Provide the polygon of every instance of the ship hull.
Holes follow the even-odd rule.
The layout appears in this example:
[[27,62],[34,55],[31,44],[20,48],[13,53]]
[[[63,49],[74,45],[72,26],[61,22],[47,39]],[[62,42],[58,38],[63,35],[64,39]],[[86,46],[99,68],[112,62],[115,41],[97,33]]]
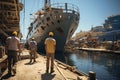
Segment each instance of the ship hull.
[[[63,10],[55,8],[53,8],[51,13],[51,11],[46,12],[46,14],[44,15],[39,16],[35,23],[32,23],[32,30],[30,31],[32,32],[28,33],[32,35],[28,35],[27,39],[28,41],[29,42],[32,37],[34,37],[38,44],[38,52],[46,53],[45,52],[44,42],[47,37],[49,37],[48,34],[51,30],[54,34],[54,35],[53,39],[54,37],[56,41],[56,52],[63,52],[64,50],[64,46],[66,43],[71,37],[76,29],[77,29],[79,21],[79,14],[77,14],[74,12],[64,12]],[[36,27],[34,28],[33,26],[37,26],[35,25],[39,26],[36,28]],[[66,9],[65,11],[67,11]]]
[[[42,37],[42,38],[41,42],[40,40],[37,40],[38,44],[38,49],[39,47],[40,51],[43,51],[44,49],[44,42],[47,37],[49,37],[48,34],[51,30],[54,34],[54,37],[52,38],[55,38],[57,44],[56,45],[56,51],[59,52],[63,51],[64,49],[64,45],[67,43],[65,42],[71,38],[70,34],[71,36],[76,29],[78,25],[78,23],[77,25],[75,21],[74,23],[74,18],[72,18],[69,20],[65,19],[60,21],[60,22],[59,24],[56,20],[55,24],[51,25],[49,29],[47,30],[46,31],[46,35],[45,33]],[[64,16],[67,15],[69,14],[64,14]],[[41,35],[40,33],[39,35]],[[35,35],[34,37],[36,37]]]

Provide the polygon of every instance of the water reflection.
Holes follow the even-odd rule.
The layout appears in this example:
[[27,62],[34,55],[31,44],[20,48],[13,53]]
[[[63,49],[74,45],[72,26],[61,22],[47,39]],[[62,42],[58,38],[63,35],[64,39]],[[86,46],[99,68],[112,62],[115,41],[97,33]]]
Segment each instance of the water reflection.
[[120,72],[120,55],[107,53],[93,52],[82,51],[76,50],[77,51],[69,52],[71,51],[66,51],[65,53],[65,57],[66,63],[72,66],[76,66],[78,69],[83,71],[87,73],[91,70],[95,72],[97,75],[97,79],[100,80],[119,80],[120,78],[119,76]]

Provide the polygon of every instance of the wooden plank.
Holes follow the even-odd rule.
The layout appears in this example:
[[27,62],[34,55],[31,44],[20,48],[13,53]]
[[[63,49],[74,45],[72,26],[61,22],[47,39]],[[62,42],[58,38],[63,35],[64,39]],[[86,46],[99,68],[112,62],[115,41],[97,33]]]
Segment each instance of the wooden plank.
[[[0,59],[0,77],[2,73],[1,69],[3,68],[3,66],[7,65],[7,63],[3,63],[7,60],[7,56],[6,55],[1,58]],[[0,78],[0,80],[1,80],[1,79]]]
[[66,80],[68,80],[65,75],[65,74],[62,73],[62,72],[56,64],[55,62],[54,64],[55,66],[60,73],[64,78]]
[[7,55],[6,55],[1,58],[0,59],[0,63],[1,63],[7,59]]

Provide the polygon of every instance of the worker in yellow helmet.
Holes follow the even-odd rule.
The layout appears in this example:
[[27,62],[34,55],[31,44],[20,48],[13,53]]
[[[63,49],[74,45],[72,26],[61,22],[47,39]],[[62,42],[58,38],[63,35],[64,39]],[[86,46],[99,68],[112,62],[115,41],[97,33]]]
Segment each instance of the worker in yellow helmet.
[[28,63],[31,63],[32,61],[33,58],[33,62],[37,62],[36,61],[36,55],[37,47],[37,43],[34,38],[33,36],[32,39],[29,44],[30,54],[30,62]]
[[54,34],[53,32],[49,32],[49,36],[50,37],[46,38],[45,43],[45,47],[47,59],[46,66],[46,73],[50,72],[49,71],[49,63],[51,60],[51,73],[55,72],[54,71],[54,56],[56,45],[56,40],[53,38]]
[[12,31],[12,36],[11,36],[6,39],[6,50],[5,48],[6,52],[6,53],[8,57],[8,74],[10,74],[11,76],[12,72],[11,72],[12,70],[15,76],[16,73],[16,64],[18,60],[18,56],[17,53],[20,52],[21,52],[20,45],[20,41],[18,37],[17,38],[17,33],[15,30],[13,33]]
[[12,34],[15,36],[17,36],[17,32],[15,30]]
[[49,32],[49,36],[52,36],[50,37],[54,36],[53,32]]

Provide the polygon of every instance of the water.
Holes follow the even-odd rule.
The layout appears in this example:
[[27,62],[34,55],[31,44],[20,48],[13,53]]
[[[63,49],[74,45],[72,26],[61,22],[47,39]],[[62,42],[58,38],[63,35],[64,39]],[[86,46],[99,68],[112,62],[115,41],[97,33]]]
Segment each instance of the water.
[[117,54],[112,53],[94,52],[83,51],[75,50],[77,51],[70,52],[66,51],[65,54],[65,63],[66,63],[72,66],[76,66],[78,70],[82,71],[88,74],[91,70],[95,72],[96,74],[96,78],[99,80],[120,80],[120,53],[119,55]]

